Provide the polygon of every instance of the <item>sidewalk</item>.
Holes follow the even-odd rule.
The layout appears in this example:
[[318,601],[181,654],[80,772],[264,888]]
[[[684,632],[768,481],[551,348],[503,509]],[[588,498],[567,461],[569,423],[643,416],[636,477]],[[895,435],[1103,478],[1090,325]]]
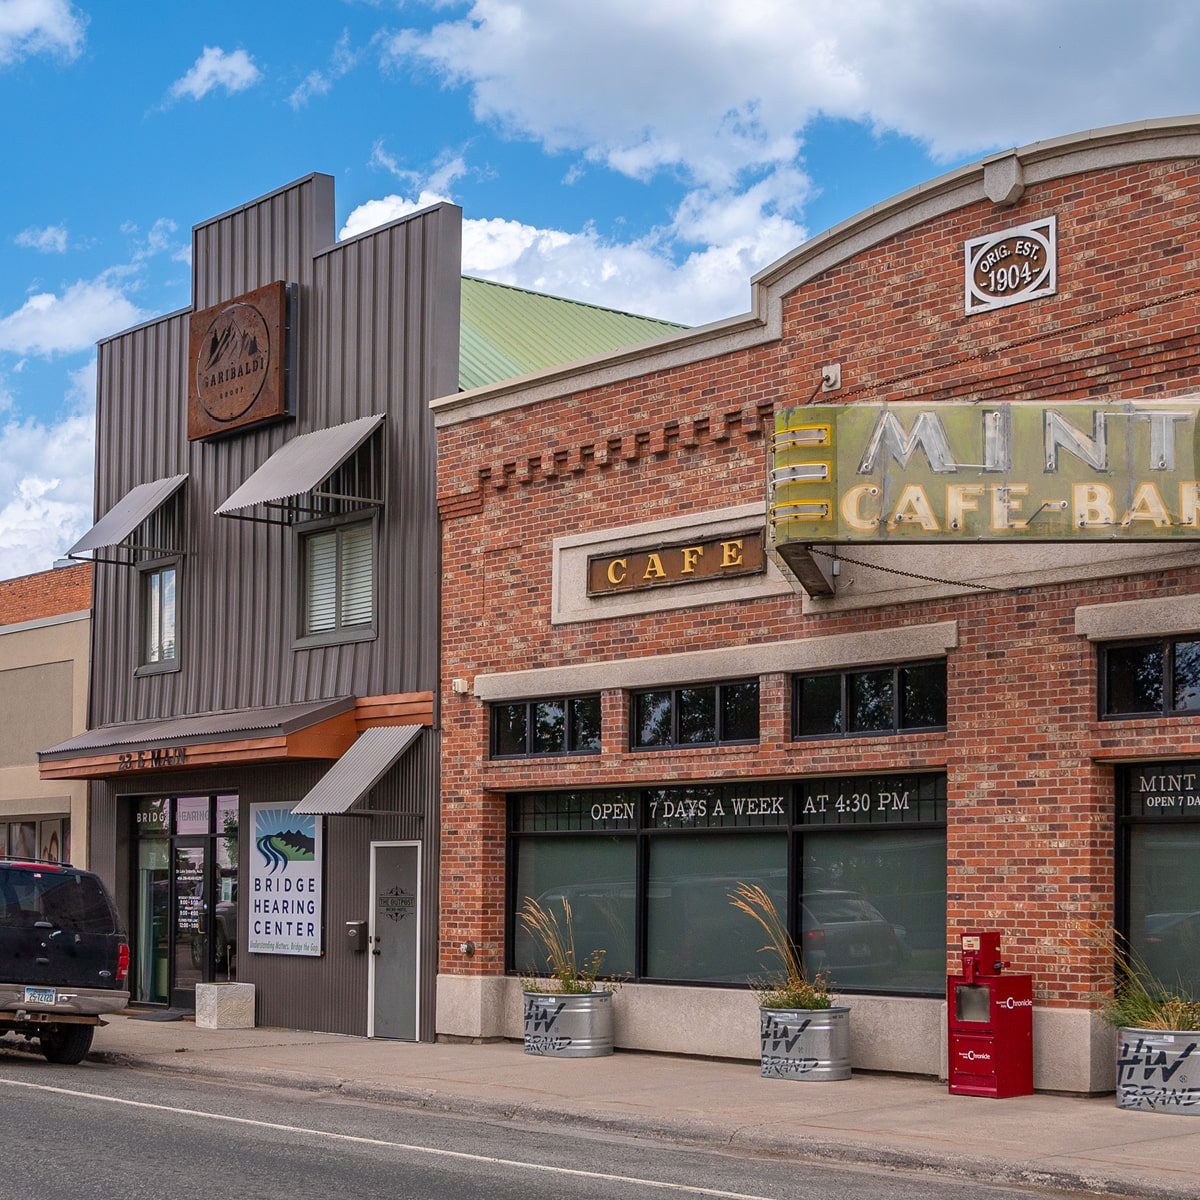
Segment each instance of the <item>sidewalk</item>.
[[1192,1200],[1200,1194],[1200,1116],[1118,1111],[1113,1097],[1083,1098],[1042,1095],[995,1100],[953,1096],[937,1081],[858,1073],[845,1082],[807,1083],[760,1079],[757,1064],[621,1052],[606,1058],[571,1060],[526,1056],[519,1044],[418,1044],[276,1029],[210,1030],[197,1028],[193,1020],[157,1021],[120,1013],[97,1031],[89,1059],[231,1082],[244,1081],[491,1118],[570,1124],[617,1133],[713,1146],[763,1150],[806,1158],[931,1170],[972,1180]]

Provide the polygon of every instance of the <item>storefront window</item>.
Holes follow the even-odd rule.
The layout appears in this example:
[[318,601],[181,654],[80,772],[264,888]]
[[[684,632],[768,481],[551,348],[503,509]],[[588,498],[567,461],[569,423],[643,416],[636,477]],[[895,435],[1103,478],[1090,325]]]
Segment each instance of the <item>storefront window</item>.
[[758,949],[764,940],[747,927],[745,915],[732,906],[729,897],[740,881],[760,885],[772,896],[780,913],[786,911],[786,834],[746,837],[735,833],[698,837],[660,837],[651,839],[646,897],[647,932],[646,975],[652,978],[743,983],[773,971],[777,965]]
[[0,855],[32,860],[37,859],[48,862],[70,862],[70,822],[68,818],[43,818],[36,821],[16,821],[0,823]]
[[632,696],[631,727],[631,744],[634,749],[648,749],[753,742],[759,739],[759,683],[756,679],[634,692]]
[[731,904],[730,895],[741,882],[762,886],[787,918],[811,970],[826,970],[838,990],[940,995],[944,992],[946,928],[945,776],[905,775],[626,790],[531,794],[510,800],[514,902],[510,914],[510,970],[525,971],[531,951],[514,918],[526,895],[557,905],[566,897],[574,910],[577,954],[606,949],[606,973],[656,981],[746,984],[778,969],[758,932]]
[[1194,868],[1200,854],[1200,762],[1140,764],[1127,769],[1121,807],[1126,888],[1124,930],[1137,964],[1151,977],[1166,986],[1200,998],[1200,875]]
[[828,672],[798,675],[793,678],[793,738],[799,738],[895,733],[906,730],[944,729],[947,722],[947,685],[945,659],[922,663],[904,664],[861,670]]
[[[634,970],[634,842],[630,837],[608,836],[592,837],[562,837],[523,841],[518,849],[516,911],[530,896],[562,921],[564,900],[570,906],[577,961],[583,962],[597,949],[604,950],[603,975],[629,975]],[[518,971],[531,976],[547,973],[548,968],[526,933],[517,925],[513,964]]]

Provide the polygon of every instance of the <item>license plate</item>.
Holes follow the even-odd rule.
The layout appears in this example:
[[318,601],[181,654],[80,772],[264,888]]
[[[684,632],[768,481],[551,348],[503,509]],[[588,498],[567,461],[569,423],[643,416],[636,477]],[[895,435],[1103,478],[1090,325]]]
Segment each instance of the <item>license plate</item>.
[[27,986],[24,990],[24,1003],[31,1003],[55,1005],[57,1000],[57,993],[54,987],[33,987]]
[[870,945],[858,943],[853,943],[848,946],[848,957],[852,959],[862,959],[869,958],[871,954]]

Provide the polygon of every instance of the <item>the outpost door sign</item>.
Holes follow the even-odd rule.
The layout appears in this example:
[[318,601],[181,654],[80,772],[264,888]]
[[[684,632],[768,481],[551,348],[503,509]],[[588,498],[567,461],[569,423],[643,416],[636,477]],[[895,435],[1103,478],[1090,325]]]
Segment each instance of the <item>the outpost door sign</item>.
[[192,315],[190,325],[190,372],[188,402],[188,440],[213,438],[288,415],[286,379],[288,286],[278,281]]

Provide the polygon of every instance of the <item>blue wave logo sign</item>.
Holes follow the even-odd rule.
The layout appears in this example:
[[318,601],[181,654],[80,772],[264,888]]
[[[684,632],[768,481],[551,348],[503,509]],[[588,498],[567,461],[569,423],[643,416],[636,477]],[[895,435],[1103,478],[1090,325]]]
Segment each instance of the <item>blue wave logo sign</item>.
[[316,855],[316,819],[314,815],[298,815],[285,808],[265,808],[255,812],[255,847],[270,875],[279,870],[286,870],[290,863],[314,863]]

